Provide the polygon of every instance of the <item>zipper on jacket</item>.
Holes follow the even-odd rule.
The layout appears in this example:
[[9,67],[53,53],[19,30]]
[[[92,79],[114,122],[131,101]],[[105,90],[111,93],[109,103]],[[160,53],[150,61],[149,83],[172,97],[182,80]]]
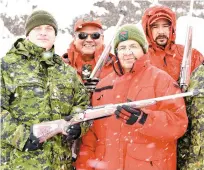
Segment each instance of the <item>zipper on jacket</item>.
[[167,67],[166,57],[164,57],[164,62]]

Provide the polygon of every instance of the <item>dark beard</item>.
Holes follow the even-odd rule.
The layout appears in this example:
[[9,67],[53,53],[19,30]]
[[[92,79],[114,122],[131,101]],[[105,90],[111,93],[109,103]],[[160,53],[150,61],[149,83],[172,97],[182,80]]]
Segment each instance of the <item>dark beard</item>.
[[[168,41],[168,37],[165,35],[160,35],[156,37],[155,41],[158,46],[165,47]],[[161,38],[166,39],[167,39],[166,43],[162,45],[157,43],[157,40]]]

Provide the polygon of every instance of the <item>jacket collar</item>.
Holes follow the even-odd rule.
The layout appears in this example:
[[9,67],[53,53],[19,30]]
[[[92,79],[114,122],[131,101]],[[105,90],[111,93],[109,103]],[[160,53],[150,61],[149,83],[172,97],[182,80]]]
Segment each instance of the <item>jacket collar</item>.
[[173,57],[175,49],[176,49],[176,44],[170,44],[172,45],[168,46],[170,48],[163,48],[155,46],[154,47],[152,46],[149,47],[149,51],[151,55],[156,54],[157,57],[163,57],[163,59],[166,55],[166,54]]
[[147,67],[150,63],[148,56],[145,54],[145,55],[140,58],[141,59],[136,60],[133,67],[131,71],[131,73],[136,73],[136,74],[141,72],[142,71],[147,68]]
[[34,58],[35,58],[41,61],[45,61],[48,65],[54,65],[55,62],[54,62],[53,58],[57,56],[54,55],[54,45],[51,50],[47,51],[43,48],[39,47],[28,40],[27,39],[19,38],[14,44],[12,48],[9,52],[10,53],[14,53],[22,55],[27,57],[27,59]]
[[125,73],[123,71],[123,74],[120,70],[120,67],[122,70],[122,67],[119,61],[114,62],[113,66],[116,73],[117,74],[120,76],[122,76],[128,74],[135,73],[137,74],[144,70],[150,63],[149,58],[147,54],[144,55],[139,59],[136,60],[131,70],[129,71],[131,72]]

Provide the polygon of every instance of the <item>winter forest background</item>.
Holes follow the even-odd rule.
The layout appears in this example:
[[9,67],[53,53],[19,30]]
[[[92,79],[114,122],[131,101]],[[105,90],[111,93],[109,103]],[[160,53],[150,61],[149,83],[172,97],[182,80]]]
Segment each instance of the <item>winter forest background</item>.
[[[119,19],[120,9],[125,7],[127,10],[127,14],[123,20],[123,24],[127,23],[131,23],[140,24],[141,19],[144,12],[147,8],[157,3],[165,5],[169,7],[176,12],[177,18],[177,43],[184,44],[185,40],[185,34],[187,23],[189,23],[189,19],[186,17],[189,11],[190,4],[190,0],[0,0],[0,57],[4,56],[6,52],[10,49],[13,42],[19,37],[24,37],[24,26],[26,19],[30,13],[34,10],[39,9],[43,9],[48,11],[53,14],[57,21],[59,26],[59,33],[55,44],[56,48],[56,52],[60,55],[66,52],[69,44],[72,40],[72,35],[74,22],[80,17],[86,15],[90,15],[95,18],[101,18],[105,32],[105,44],[113,34],[114,27]],[[193,46],[197,49],[204,54],[204,0],[194,0],[193,20],[192,21],[194,30],[193,41]]]

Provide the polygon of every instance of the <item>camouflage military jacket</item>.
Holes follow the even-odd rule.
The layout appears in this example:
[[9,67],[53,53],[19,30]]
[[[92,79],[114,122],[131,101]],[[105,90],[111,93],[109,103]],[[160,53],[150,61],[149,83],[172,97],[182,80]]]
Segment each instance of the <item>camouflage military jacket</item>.
[[[88,103],[89,98],[83,85],[80,81],[75,71],[72,67],[66,65],[61,61],[60,57],[51,52],[47,52],[42,48],[38,47],[27,40],[18,39],[12,48],[1,61],[1,143],[1,164],[0,169],[19,170],[45,169],[47,170],[70,169],[71,155],[69,144],[65,139],[65,136],[59,134],[44,142],[42,148],[34,151],[23,151],[24,146],[30,135],[30,127],[34,124],[46,121],[50,121],[60,119],[70,114],[76,113],[76,110],[85,108]],[[83,134],[87,127],[82,123],[82,132]]]
[[185,135],[179,140],[178,149],[179,150],[178,155],[178,169],[181,170],[204,170],[204,66],[202,63],[192,74],[192,75],[189,86],[188,91],[197,90],[201,91],[199,92],[201,93],[197,96],[190,98],[187,99],[187,108],[189,120],[189,124],[188,129]]

